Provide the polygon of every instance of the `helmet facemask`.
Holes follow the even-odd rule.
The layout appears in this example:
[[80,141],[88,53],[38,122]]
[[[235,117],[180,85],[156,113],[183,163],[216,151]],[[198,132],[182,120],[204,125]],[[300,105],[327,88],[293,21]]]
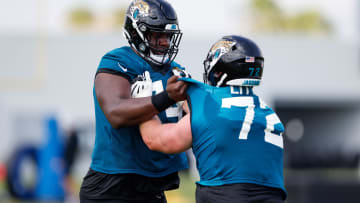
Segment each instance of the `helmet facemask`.
[[148,32],[144,32],[144,37],[145,51],[142,47],[144,53],[147,60],[156,65],[162,65],[167,64],[174,60],[177,54],[179,49],[179,45],[182,35],[181,30],[165,30],[156,28],[152,28],[148,26],[147,28]]

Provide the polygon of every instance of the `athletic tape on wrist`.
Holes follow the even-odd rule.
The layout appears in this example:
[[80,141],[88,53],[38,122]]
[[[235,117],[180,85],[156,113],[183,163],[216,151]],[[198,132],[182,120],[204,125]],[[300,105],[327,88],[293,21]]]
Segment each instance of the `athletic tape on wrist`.
[[176,103],[176,101],[175,101],[169,97],[167,92],[165,91],[162,92],[156,95],[153,95],[151,98],[152,103],[154,106],[158,111],[158,112],[162,112],[163,111],[172,105]]

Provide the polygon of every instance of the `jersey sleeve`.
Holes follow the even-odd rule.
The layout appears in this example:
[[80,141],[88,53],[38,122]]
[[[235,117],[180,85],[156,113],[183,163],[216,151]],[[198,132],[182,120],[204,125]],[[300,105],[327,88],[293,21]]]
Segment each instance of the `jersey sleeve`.
[[178,80],[187,82],[189,86],[188,85],[187,92],[189,93],[193,91],[194,91],[194,89],[200,88],[205,90],[212,89],[212,87],[199,81],[195,80],[191,78],[181,77],[183,78],[179,78]]
[[185,67],[184,67],[179,64],[175,62],[172,62],[171,64],[171,68],[178,68],[182,70],[185,70]]
[[132,80],[144,71],[141,71],[141,65],[132,59],[133,58],[124,51],[120,49],[117,50],[114,50],[104,55],[101,60],[98,67],[97,72],[96,74],[104,72],[121,76],[125,78],[131,83]]
[[190,78],[183,77],[178,79],[179,81],[183,81],[188,83],[188,86],[186,91],[189,96],[188,99],[190,109],[192,108],[191,101],[191,100],[193,97],[197,97],[200,93],[202,95],[206,93],[204,92],[211,91],[212,89],[212,87],[205,84],[199,81],[195,80],[191,78]]

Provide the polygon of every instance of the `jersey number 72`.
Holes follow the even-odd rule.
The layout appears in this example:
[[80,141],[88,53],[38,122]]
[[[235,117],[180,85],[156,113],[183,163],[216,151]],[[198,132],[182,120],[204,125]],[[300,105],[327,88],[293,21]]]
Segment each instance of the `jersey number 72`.
[[[244,107],[246,107],[246,111],[244,120],[241,129],[239,136],[239,139],[243,140],[247,140],[248,134],[251,128],[254,119],[255,111],[254,112],[255,106],[253,97],[231,97],[229,98],[223,98],[222,101],[222,108],[231,108],[231,106]],[[281,123],[280,119],[278,117],[275,113],[273,113],[266,116],[265,115],[266,123],[266,128],[264,129],[265,135],[265,139],[264,137],[265,142],[271,143],[272,144],[278,147],[283,148],[283,140],[282,133],[276,134],[272,132],[275,128],[275,125]],[[262,101],[260,107],[261,108],[263,109],[268,108]]]

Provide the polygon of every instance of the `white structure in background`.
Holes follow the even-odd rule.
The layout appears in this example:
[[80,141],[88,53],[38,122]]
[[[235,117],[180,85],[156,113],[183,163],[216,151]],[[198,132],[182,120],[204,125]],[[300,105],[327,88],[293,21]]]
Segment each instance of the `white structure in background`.
[[[70,115],[70,120],[93,122],[94,116],[92,92],[94,75],[100,59],[107,51],[127,44],[120,33],[104,34],[80,34],[72,35],[63,31],[63,10],[75,1],[68,0],[64,1],[47,0],[28,1],[15,0],[5,2],[0,13],[0,73],[0,127],[3,131],[0,135],[0,162],[4,161],[12,149],[20,140],[27,141],[20,135],[15,135],[15,129],[22,126],[17,126],[16,120],[19,115],[50,112],[59,115]],[[262,49],[265,57],[265,67],[262,85],[256,89],[261,93],[268,104],[272,105],[275,100],[291,101],[346,102],[360,102],[360,83],[359,46],[360,26],[359,17],[360,5],[354,7],[358,1],[352,0],[338,2],[322,0],[313,3],[322,7],[325,13],[333,19],[339,32],[331,38],[321,38],[317,37],[309,38],[301,36],[266,36],[254,35],[248,36],[257,42]],[[171,1],[178,12],[181,27],[185,33],[180,46],[180,52],[176,60],[186,66],[195,79],[202,80],[202,62],[211,45],[224,34],[238,34],[239,27],[235,26],[238,22],[235,7],[244,4],[237,0],[228,0],[225,4],[215,0],[192,1],[193,6],[189,6],[189,1]],[[278,0],[278,2],[288,6],[289,11],[299,5],[292,1]],[[116,0],[108,0],[101,4],[100,10],[106,10],[106,5],[112,5]],[[101,2],[78,0],[79,3]],[[355,126],[353,132],[360,132],[359,126]],[[230,20],[224,16],[230,12]],[[129,0],[121,2],[127,4]],[[354,8],[359,8],[357,13]],[[246,29],[241,31],[246,34]]]

